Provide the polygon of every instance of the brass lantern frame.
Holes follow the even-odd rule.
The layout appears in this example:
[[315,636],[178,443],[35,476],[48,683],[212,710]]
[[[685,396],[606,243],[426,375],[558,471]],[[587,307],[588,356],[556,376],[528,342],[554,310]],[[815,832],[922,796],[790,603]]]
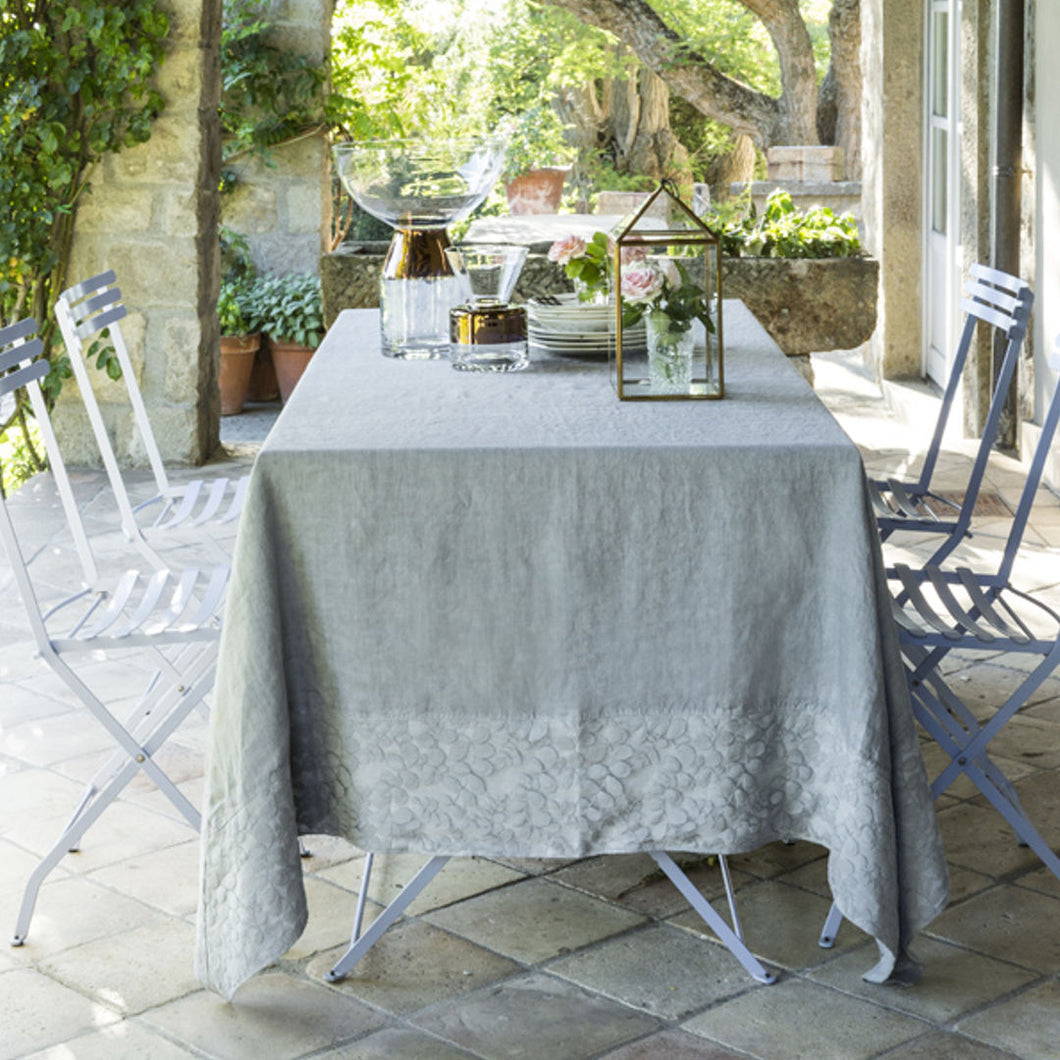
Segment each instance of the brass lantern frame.
[[[614,310],[610,348],[613,382],[620,400],[715,400],[724,397],[724,368],[722,310],[722,266],[721,239],[681,199],[668,181],[664,181],[639,208],[612,230],[612,287]],[[693,359],[691,381],[686,392],[661,392],[650,385],[646,357],[646,340],[631,343],[630,328],[623,328],[623,302],[621,292],[623,251],[631,246],[641,250],[654,248],[701,247],[703,254],[703,293],[709,316],[715,326],[713,334],[701,325],[705,337],[704,346]],[[652,206],[660,196],[666,196],[672,208],[685,223],[685,227],[674,227],[671,221],[663,222],[651,215]]]

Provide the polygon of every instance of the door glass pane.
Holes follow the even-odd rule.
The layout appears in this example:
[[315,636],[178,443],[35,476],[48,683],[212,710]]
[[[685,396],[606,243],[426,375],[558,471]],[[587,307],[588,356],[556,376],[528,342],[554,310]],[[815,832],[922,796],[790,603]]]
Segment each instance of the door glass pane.
[[948,113],[949,57],[949,15],[947,11],[936,11],[933,16],[932,29],[933,38],[932,49],[932,109],[934,116],[945,117]]
[[931,162],[932,184],[932,229],[943,236],[947,231],[948,135],[946,129],[934,128],[932,132],[932,155]]

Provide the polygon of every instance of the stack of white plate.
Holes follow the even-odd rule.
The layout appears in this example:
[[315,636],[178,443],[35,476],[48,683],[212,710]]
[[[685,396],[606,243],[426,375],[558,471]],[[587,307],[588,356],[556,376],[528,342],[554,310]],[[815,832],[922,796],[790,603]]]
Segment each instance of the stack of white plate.
[[[580,302],[575,294],[561,294],[544,301],[530,300],[527,305],[528,315],[528,342],[531,348],[542,353],[588,357],[608,357],[614,305]],[[634,331],[639,333],[624,339],[644,346],[643,323]]]

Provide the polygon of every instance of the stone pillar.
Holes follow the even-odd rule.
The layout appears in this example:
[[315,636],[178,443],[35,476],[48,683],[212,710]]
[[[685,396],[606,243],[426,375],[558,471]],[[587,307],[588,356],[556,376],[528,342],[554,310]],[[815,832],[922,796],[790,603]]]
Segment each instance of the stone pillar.
[[922,171],[923,19],[922,0],[862,0],[863,139],[862,188],[867,251],[881,263],[877,330],[868,350],[878,375],[885,378],[920,377],[921,370],[921,233]]
[[[250,155],[235,161],[231,168],[237,173],[237,185],[222,200],[222,220],[227,227],[247,237],[253,261],[264,273],[317,272],[320,254],[328,248],[331,203],[328,143],[323,129],[271,151],[271,166]],[[276,46],[307,57],[314,63],[325,64],[330,52],[330,31],[334,0],[285,0],[276,6],[275,32],[271,40]]]
[[[219,159],[217,117],[220,83],[218,51],[221,0],[166,0],[171,26],[167,55],[158,75],[158,87],[168,103],[148,142],[104,159],[78,211],[76,236],[68,277],[70,284],[111,267],[116,271],[129,315],[122,326],[164,460],[181,463],[201,464],[218,444],[219,398],[216,382],[218,339],[215,307],[219,277],[217,242]],[[141,465],[146,458],[135,432],[124,385],[96,373],[96,390],[121,461]],[[55,415],[66,457],[73,464],[99,464],[99,457],[73,381],[67,383]]]

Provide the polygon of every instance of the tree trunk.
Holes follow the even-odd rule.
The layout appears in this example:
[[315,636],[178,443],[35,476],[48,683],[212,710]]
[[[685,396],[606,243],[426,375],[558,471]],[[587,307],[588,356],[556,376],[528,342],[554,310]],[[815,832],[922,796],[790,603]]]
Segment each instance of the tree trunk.
[[827,141],[843,148],[848,179],[859,179],[860,173],[862,76],[860,62],[861,34],[860,0],[833,0],[829,21],[829,33],[831,44],[831,62],[829,73],[834,85],[835,101],[835,120],[833,134]]
[[758,17],[769,33],[777,53],[780,67],[782,88],[781,107],[785,116],[786,134],[792,138],[785,142],[792,144],[817,144],[817,94],[816,73],[811,38],[801,15],[798,0],[739,0],[742,4]]

